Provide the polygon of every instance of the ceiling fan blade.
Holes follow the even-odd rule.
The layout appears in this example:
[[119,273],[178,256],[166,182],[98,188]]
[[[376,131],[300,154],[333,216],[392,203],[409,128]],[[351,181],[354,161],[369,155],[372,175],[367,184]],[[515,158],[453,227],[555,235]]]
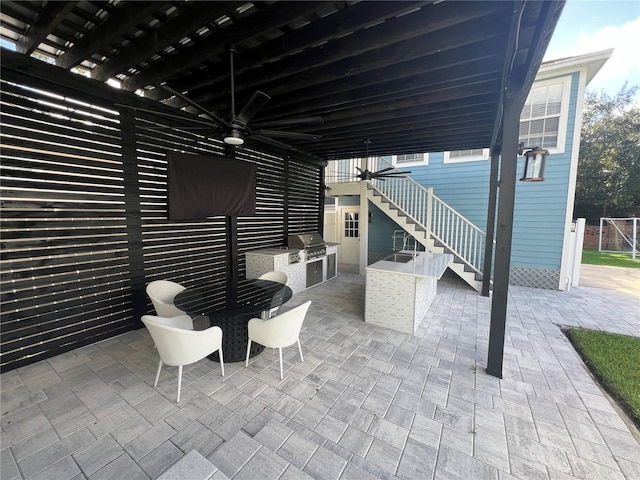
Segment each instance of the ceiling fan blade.
[[396,172],[390,172],[384,173],[376,172],[376,174],[380,174],[380,176],[392,176],[403,175],[411,173],[411,171],[398,171]]
[[216,127],[212,125],[204,126],[184,126],[166,125],[162,125],[144,126],[143,124],[142,128],[153,128],[159,130],[164,130],[162,129],[168,130],[172,129],[187,130],[208,130],[210,131]]
[[206,109],[197,103],[193,101],[181,93],[177,91],[166,85],[158,85],[159,87],[181,99],[186,102],[190,105],[199,110],[208,116],[215,121],[225,126],[229,126],[228,122],[227,122],[212,112]]
[[245,125],[249,122],[270,99],[271,97],[265,93],[260,91],[256,91],[252,96],[247,103],[242,109],[235,119]]
[[373,173],[376,174],[380,174],[386,172],[387,172],[394,169],[396,167],[390,166],[392,167],[389,167],[379,170]]
[[199,125],[203,126],[199,128],[216,128],[219,126],[214,123],[208,120],[204,120],[199,117],[187,118],[186,115],[188,114],[179,111],[180,114],[173,114],[166,112],[160,111],[153,109],[147,109],[129,105],[116,103],[115,106],[130,109],[130,110],[143,112],[161,116],[170,119],[178,120],[182,122],[187,121]]
[[320,125],[324,124],[322,116],[314,116],[310,117],[304,117],[285,119],[270,121],[260,122],[252,124],[252,127],[257,128],[276,128],[292,126],[311,126]]
[[284,143],[277,140],[271,138],[258,135],[251,135],[248,139],[263,143],[280,148],[286,150],[291,150],[292,147]]
[[292,132],[273,130],[254,130],[253,133],[259,135],[271,137],[278,137],[294,139],[299,140],[317,140],[323,137],[321,135],[307,134],[309,133]]

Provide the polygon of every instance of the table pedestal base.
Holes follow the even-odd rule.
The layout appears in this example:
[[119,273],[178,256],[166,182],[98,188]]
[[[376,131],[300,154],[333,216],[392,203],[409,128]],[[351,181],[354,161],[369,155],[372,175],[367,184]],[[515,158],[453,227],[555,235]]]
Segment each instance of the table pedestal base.
[[[255,313],[245,314],[247,313],[230,316],[217,316],[208,318],[211,326],[218,326],[223,330],[222,347],[223,357],[225,363],[245,361],[246,357],[246,351],[248,340],[248,333],[247,324],[250,319],[260,315]],[[251,342],[250,357],[257,355],[263,351],[265,347],[255,342]],[[215,352],[207,357],[210,359],[219,362],[219,357],[218,352]]]

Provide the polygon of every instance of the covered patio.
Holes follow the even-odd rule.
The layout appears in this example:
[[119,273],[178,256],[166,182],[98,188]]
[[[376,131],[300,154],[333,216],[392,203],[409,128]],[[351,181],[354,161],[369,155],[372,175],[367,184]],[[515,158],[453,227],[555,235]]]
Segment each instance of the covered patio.
[[280,382],[277,351],[267,350],[246,369],[242,364],[228,364],[224,379],[208,359],[185,369],[181,404],[175,403],[177,369],[165,369],[157,389],[153,387],[157,356],[146,330],[138,330],[2,374],[2,479],[154,479],[175,464],[178,469],[189,479],[400,479],[632,479],[640,477],[640,449],[637,432],[597,386],[562,331],[561,326],[578,326],[640,336],[637,297],[615,291],[581,286],[565,292],[516,287],[510,289],[503,380],[485,373],[491,303],[457,279],[443,279],[434,307],[414,337],[362,323],[364,279],[355,273],[344,272],[334,280],[295,295],[291,303],[313,302],[300,337],[306,360],[301,364],[295,346],[285,351],[285,380]]
[[[284,245],[289,235],[322,230],[325,188],[324,167],[327,161],[357,157],[490,147],[492,159],[483,272],[483,295],[493,292],[488,371],[501,378],[518,145],[519,115],[565,2],[501,1],[493,2],[146,2],[1,2],[4,47],[2,58],[3,127],[2,131],[3,303],[1,369],[6,371],[141,327],[139,318],[152,310],[143,286],[156,279],[170,279],[189,287],[205,281],[219,286],[218,304],[238,291],[238,282],[246,275],[245,252]],[[193,221],[175,221],[169,213],[168,154],[177,152],[251,163],[256,170],[255,215],[233,215],[221,210]]]
[[[508,287],[519,114],[563,7],[564,1],[504,1],[490,2],[427,1],[423,2],[1,2],[3,44],[16,47],[2,50],[2,280],[2,414],[1,479],[157,479],[170,467],[183,470],[164,478],[269,479],[468,478],[639,478],[639,445],[629,427],[587,373],[557,325],[581,325],[640,336],[636,304],[631,297],[581,287],[567,293]],[[218,307],[246,275],[245,253],[254,249],[282,247],[289,235],[322,230],[326,161],[371,155],[406,154],[472,148],[492,148],[491,197],[500,201],[487,213],[496,244],[488,237],[485,264],[487,296],[481,296],[451,279],[442,282],[435,304],[413,337],[363,323],[364,278],[339,268],[337,278],[295,294],[291,304],[313,301],[301,337],[306,362],[299,362],[295,348],[285,354],[285,380],[279,381],[277,355],[266,350],[248,367],[230,362],[223,378],[207,359],[185,369],[181,403],[175,403],[175,374],[164,369],[158,388],[152,388],[158,356],[139,317],[154,311],[144,289],[152,280],[169,279],[190,287],[206,282],[220,286]],[[169,220],[167,152],[207,155],[250,163],[256,170],[256,215],[217,215],[195,220]]]

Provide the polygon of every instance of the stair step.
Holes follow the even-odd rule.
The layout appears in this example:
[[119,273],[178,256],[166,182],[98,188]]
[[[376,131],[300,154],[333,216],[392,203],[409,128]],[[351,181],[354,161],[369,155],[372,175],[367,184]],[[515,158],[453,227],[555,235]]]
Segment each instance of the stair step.
[[[287,462],[244,432],[240,430],[228,440],[219,446],[209,457],[227,477],[232,478],[239,474],[242,478],[278,479],[287,470],[293,467]],[[295,478],[306,478],[299,472],[291,472]]]
[[357,456],[318,433],[307,428],[292,420],[286,425],[276,421],[271,421],[259,432],[254,436],[255,440],[290,464],[298,470],[312,478],[372,480],[389,477],[388,473],[367,461]]
[[163,474],[158,477],[158,480],[228,480],[228,477],[222,473],[219,469],[203,456],[195,450],[192,450],[166,470]]

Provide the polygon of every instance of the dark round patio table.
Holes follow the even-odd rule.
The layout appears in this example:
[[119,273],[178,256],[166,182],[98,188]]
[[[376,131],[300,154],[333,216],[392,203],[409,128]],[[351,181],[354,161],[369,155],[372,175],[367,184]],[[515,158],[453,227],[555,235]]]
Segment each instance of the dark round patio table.
[[[188,288],[176,295],[174,305],[194,318],[194,329],[203,329],[212,326],[219,326],[223,331],[222,346],[223,357],[225,362],[237,362],[245,360],[248,337],[247,323],[252,318],[262,318],[262,313],[286,303],[293,295],[291,288],[278,282],[258,279],[247,279],[238,281],[238,285],[234,292],[230,292],[223,286],[212,284]],[[252,341],[250,358],[263,351],[265,347]],[[219,361],[218,353],[216,352],[208,357],[215,361]],[[206,317],[205,322],[200,319]]]

